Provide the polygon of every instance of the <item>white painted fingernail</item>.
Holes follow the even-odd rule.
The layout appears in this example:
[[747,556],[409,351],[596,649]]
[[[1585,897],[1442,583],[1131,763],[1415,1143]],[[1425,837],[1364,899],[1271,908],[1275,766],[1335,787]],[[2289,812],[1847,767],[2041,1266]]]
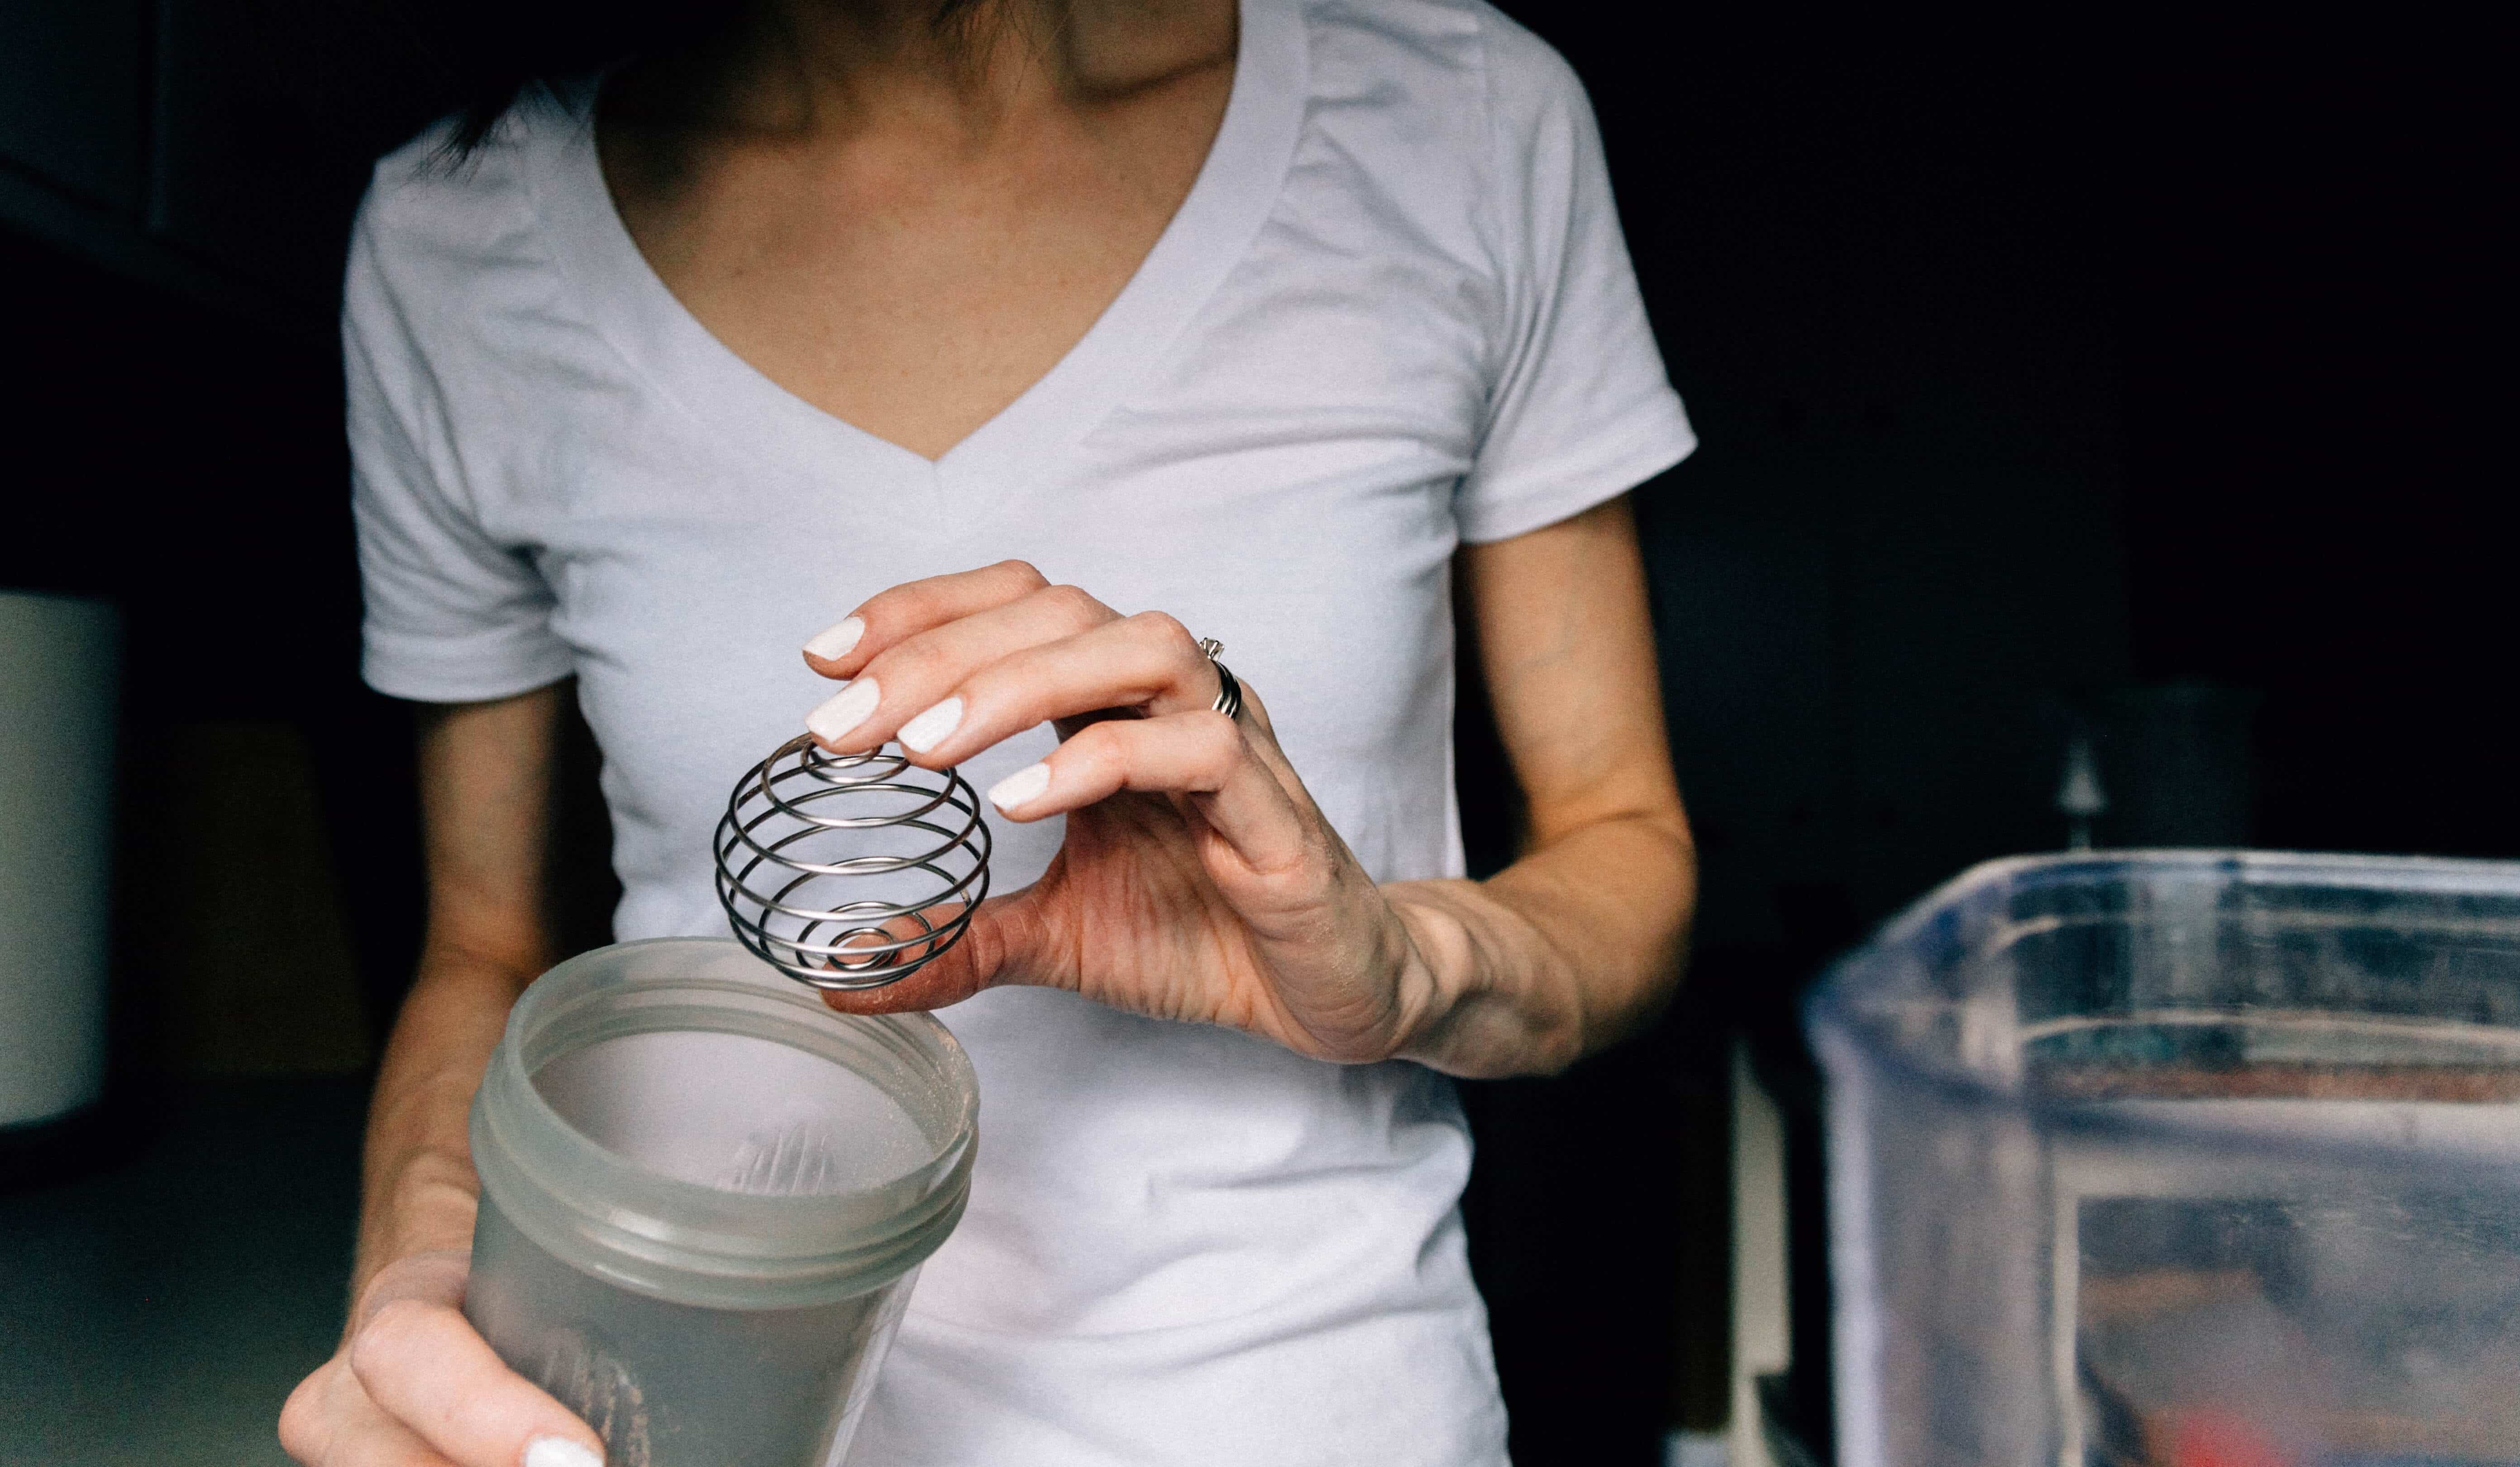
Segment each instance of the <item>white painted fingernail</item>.
[[1036,800],[1046,791],[1051,779],[1051,768],[1046,762],[1036,762],[1012,773],[993,786],[988,793],[989,800],[1002,810],[1010,811]]
[[848,653],[862,638],[865,628],[863,620],[856,617],[850,617],[818,633],[804,644],[804,653],[826,661],[834,660]]
[[896,737],[903,746],[915,752],[925,752],[951,734],[959,724],[966,705],[959,697],[950,697],[912,718],[898,730]]
[[851,682],[842,690],[817,707],[807,715],[806,724],[809,731],[826,743],[836,741],[864,721],[875,710],[880,698],[880,690],[875,679],[862,677]]
[[542,1437],[529,1442],[523,1454],[522,1467],[604,1467],[604,1456],[579,1443],[560,1437]]

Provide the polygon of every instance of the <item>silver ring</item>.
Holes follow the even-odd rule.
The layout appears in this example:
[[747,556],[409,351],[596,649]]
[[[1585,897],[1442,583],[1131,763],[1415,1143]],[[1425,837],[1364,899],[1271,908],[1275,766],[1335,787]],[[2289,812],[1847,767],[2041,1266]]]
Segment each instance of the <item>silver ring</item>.
[[1240,683],[1219,658],[1223,648],[1220,642],[1209,637],[1198,641],[1197,649],[1212,665],[1218,675],[1220,688],[1211,710],[1233,718],[1238,716],[1242,703]]

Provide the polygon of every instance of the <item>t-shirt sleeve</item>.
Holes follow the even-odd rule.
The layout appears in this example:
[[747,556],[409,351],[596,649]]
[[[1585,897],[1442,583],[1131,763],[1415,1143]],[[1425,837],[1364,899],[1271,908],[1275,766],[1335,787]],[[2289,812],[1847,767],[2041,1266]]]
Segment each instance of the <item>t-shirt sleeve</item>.
[[354,518],[365,607],[362,672],[369,685],[389,696],[431,703],[474,702],[510,696],[554,682],[572,671],[570,653],[549,624],[554,597],[522,546],[503,542],[484,526],[455,448],[450,414],[419,327],[384,262],[391,245],[379,237],[373,198],[354,234],[345,284],[342,331]]
[[1470,543],[1504,539],[1556,522],[1624,492],[1688,456],[1696,442],[1652,337],[1619,224],[1597,124],[1581,84],[1560,57],[1514,23],[1487,10],[1489,112],[1493,133],[1497,238],[1506,272],[1504,344],[1478,456],[1457,492],[1456,513],[1461,537]]

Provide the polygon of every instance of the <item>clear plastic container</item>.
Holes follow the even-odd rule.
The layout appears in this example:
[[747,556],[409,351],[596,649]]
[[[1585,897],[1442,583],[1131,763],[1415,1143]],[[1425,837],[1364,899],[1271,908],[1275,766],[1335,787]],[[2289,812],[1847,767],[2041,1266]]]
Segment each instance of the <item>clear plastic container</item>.
[[840,1461],[921,1262],[944,1241],[963,1212],[975,1146],[976,1093],[968,1060],[944,1027],[926,1014],[844,1017],[728,940],[661,940],[606,947],[560,964],[518,1000],[472,1111],[472,1150],[482,1187],[466,1313],[505,1359],[583,1415],[606,1438],[610,1467],[821,1467]]
[[1834,970],[1810,1002],[1809,1026],[1825,1073],[1839,1450],[1842,1467],[2357,1467],[2520,1463],[2520,863],[2202,852],[2115,853],[2005,861],[1977,868],[1919,903]]

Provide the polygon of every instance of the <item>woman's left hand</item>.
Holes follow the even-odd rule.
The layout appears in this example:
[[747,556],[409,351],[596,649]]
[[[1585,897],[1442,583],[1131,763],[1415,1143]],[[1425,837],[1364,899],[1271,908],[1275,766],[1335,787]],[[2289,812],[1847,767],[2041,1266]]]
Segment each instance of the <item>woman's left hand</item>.
[[1123,617],[1075,586],[1053,585],[1029,564],[1012,562],[892,587],[807,645],[809,665],[849,685],[814,711],[807,725],[829,750],[854,754],[897,738],[918,764],[943,769],[1046,720],[1063,737],[1049,758],[1007,777],[986,793],[1003,814],[1022,822],[1066,814],[1064,845],[1034,886],[982,903],[962,942],[889,987],[826,994],[835,1009],[869,1012],[943,1007],[999,983],[1058,986],[1141,1015],[1232,1026],[1324,1060],[1363,1062],[1402,1055],[1441,1009],[1435,973],[1418,946],[1443,935],[1414,930],[1328,825],[1276,741],[1261,696],[1246,683],[1238,717],[1215,711],[1220,676],[1189,629],[1158,611]]

